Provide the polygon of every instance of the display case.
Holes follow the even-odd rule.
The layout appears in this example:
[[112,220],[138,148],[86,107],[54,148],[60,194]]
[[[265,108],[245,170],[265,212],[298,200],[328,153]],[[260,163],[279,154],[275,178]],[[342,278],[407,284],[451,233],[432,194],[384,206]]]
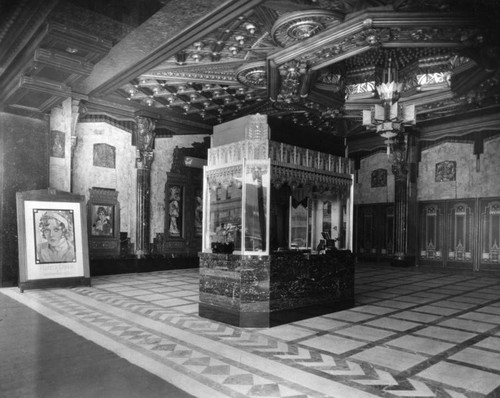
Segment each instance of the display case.
[[208,154],[208,163],[204,170],[203,248],[200,254],[200,315],[241,326],[264,327],[285,319],[299,308],[313,308],[328,312],[352,306],[354,297],[354,260],[350,251],[352,244],[352,177],[348,159],[271,140],[266,115],[253,115],[216,126]]

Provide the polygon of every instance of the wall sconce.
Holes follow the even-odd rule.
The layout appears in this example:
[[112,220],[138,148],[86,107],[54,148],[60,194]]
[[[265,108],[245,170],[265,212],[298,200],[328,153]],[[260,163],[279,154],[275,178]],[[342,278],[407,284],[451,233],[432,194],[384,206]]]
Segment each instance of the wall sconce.
[[231,53],[232,55],[236,55],[239,51],[238,47],[234,46],[230,46],[228,49]]
[[147,101],[146,102],[147,106],[152,106],[154,102],[153,99],[149,98],[145,100]]
[[204,47],[204,43],[200,41],[196,42],[193,45],[197,51],[199,51]]

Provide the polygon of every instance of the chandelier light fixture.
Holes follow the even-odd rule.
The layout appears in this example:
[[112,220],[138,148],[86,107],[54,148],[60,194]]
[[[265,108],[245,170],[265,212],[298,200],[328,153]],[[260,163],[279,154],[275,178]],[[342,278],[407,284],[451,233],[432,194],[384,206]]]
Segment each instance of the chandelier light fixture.
[[403,104],[399,102],[400,95],[403,87],[402,83],[398,83],[396,79],[392,81],[391,72],[391,61],[389,58],[389,64],[387,70],[387,82],[379,84],[376,89],[382,104],[375,104],[370,110],[363,110],[363,125],[370,129],[375,128],[376,133],[386,140],[383,142],[386,144],[388,157],[390,156],[395,139],[399,134],[404,132],[404,126],[410,124],[415,124],[415,104]]

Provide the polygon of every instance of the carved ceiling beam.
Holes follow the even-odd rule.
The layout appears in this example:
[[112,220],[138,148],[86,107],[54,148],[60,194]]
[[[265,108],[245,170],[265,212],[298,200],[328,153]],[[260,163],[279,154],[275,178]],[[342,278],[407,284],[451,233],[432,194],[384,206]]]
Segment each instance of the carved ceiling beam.
[[[131,53],[130,43],[124,40],[114,47],[108,56],[96,66],[93,73],[87,80],[85,85],[82,89],[95,95],[105,95],[119,88],[143,73],[156,67],[162,62],[188,47],[194,42],[202,38],[207,34],[224,25],[262,3],[265,0],[232,0],[224,3],[196,21],[197,23],[186,27],[181,31],[163,33],[164,38],[161,45],[147,49],[146,54],[144,46],[134,54]],[[142,42],[151,42],[151,32],[145,24],[154,23],[154,16],[136,30],[136,34],[142,34]],[[158,14],[163,13],[167,19],[172,19],[173,2],[169,2]],[[123,59],[125,63],[118,69],[116,65],[117,56]],[[158,32],[157,23],[153,28]],[[194,21],[199,17],[193,14]],[[141,39],[135,38],[136,42]],[[110,65],[114,65],[113,69]]]
[[462,117],[454,116],[440,119],[441,123],[436,123],[435,119],[429,123],[419,123],[420,139],[426,139],[435,140],[448,135],[465,135],[473,132],[477,132],[489,130],[500,130],[500,105],[496,105],[489,108],[462,113]]
[[33,40],[38,38],[38,32],[42,29],[46,19],[49,14],[59,1],[57,0],[47,0],[42,2],[35,2],[19,1],[18,5],[11,14],[3,15],[0,24],[0,53],[2,57],[0,61],[0,77],[7,68],[8,69],[12,62]]
[[[352,49],[348,49],[347,54],[342,50],[324,62],[313,66],[314,70],[347,58],[351,57],[369,49],[371,45],[385,44],[376,35],[376,30],[394,28],[400,29],[405,28],[414,28],[423,29],[433,27],[437,28],[456,27],[464,28],[477,25],[466,16],[460,16],[455,14],[441,15],[434,13],[404,13],[385,11],[369,10],[319,33],[312,37],[269,56],[276,64],[280,65],[291,60],[309,56],[315,52],[319,52],[326,48],[347,43],[354,37],[365,31],[366,35],[366,44]],[[443,42],[432,40],[418,40],[405,44],[415,46],[419,43],[421,46],[438,45]],[[455,41],[442,44],[447,46],[456,45]]]

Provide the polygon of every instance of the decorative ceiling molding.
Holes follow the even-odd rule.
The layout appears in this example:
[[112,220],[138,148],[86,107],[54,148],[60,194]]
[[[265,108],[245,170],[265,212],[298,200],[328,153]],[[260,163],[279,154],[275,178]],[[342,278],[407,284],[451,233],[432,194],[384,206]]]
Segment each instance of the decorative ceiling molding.
[[[116,73],[109,79],[105,80],[92,75],[89,79],[90,84],[85,87],[92,95],[103,95],[108,94],[124,85],[127,82],[155,67],[164,60],[172,56],[177,52],[187,47],[196,41],[202,38],[217,27],[225,24],[229,21],[259,5],[265,0],[236,0],[231,2],[227,2],[216,8],[202,18],[196,21],[196,24],[189,26],[183,31],[165,42],[149,54],[144,54],[140,60]],[[99,74],[99,68],[94,73]],[[169,10],[170,14],[175,10]],[[126,46],[123,51],[127,51]]]
[[336,23],[341,22],[344,18],[344,13],[321,9],[304,10],[295,11],[284,14],[277,19],[272,28],[270,34],[276,44],[285,48],[309,38],[326,29]]

